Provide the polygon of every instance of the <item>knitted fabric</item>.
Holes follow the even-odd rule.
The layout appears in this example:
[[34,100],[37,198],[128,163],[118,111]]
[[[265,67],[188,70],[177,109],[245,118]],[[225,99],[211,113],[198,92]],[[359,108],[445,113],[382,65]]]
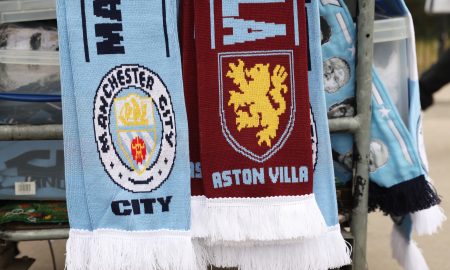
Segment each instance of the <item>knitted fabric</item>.
[[[86,194],[84,186],[84,179],[82,167],[77,115],[72,74],[72,70],[70,62],[70,53],[69,49],[64,1],[57,1],[58,29],[59,47],[60,57],[62,106],[63,112],[64,148],[66,195],[70,226],[69,237],[66,246],[66,267],[69,269],[85,269],[89,266],[90,256],[89,250],[92,237],[92,227],[86,200]],[[83,250],[85,253],[80,254]]]
[[[370,175],[371,185],[369,199],[369,203],[371,210],[379,208],[386,213],[398,216],[428,208],[439,203],[439,199],[426,178],[426,173],[422,166],[423,160],[419,150],[417,135],[419,121],[417,111],[420,115],[420,109],[416,106],[410,106],[410,117],[404,122],[391,98],[389,91],[385,87],[374,70],[372,103],[373,107],[371,133],[371,142]],[[355,62],[354,58],[355,38],[355,29],[351,17],[342,1],[339,6],[328,4],[322,6],[321,10],[323,18],[332,31],[328,43],[323,44],[325,81],[330,78],[329,88],[325,82],[325,88],[330,118],[354,115],[354,98],[355,80],[354,75]],[[337,178],[340,184],[345,184],[350,180],[353,161],[352,136],[339,134],[332,137],[333,156],[335,161]],[[410,87],[411,105],[415,102],[418,97],[416,91]],[[410,76],[415,74],[411,71]],[[410,77],[410,81],[415,79]],[[410,54],[409,59],[413,58]]]
[[[307,32],[314,49],[314,71],[309,73],[310,79],[321,78],[320,46],[318,42],[319,31],[317,1],[307,1],[306,10],[301,2],[274,3],[233,4],[216,1],[195,1],[195,38],[197,53],[199,114],[202,174],[206,199],[193,204],[193,229],[211,264],[223,267],[239,266],[243,270],[284,269],[321,269],[338,267],[350,263],[348,250],[339,229],[332,172],[330,149],[324,99],[321,91],[317,91],[320,79],[312,89],[306,83],[307,68],[312,69],[311,55],[306,49]],[[267,112],[282,108],[275,135],[264,138],[264,132],[270,128],[265,117],[271,117]],[[304,194],[312,194],[311,171],[323,180],[317,187],[322,197],[320,213],[313,196]],[[284,144],[277,148],[286,131],[285,115],[295,119],[294,125]],[[266,84],[273,90],[267,89],[270,101],[265,105],[263,98],[251,92]],[[312,165],[308,169],[309,181],[301,180],[297,170],[303,161]],[[312,110],[318,114],[316,119],[311,115],[307,89],[317,94],[311,96]],[[281,76],[284,91],[277,94],[277,76]],[[257,124],[243,123],[250,118],[259,116]],[[295,10],[294,18],[279,15]],[[324,142],[323,147],[318,151],[317,137]],[[321,213],[327,214],[327,227]],[[288,112],[295,101],[295,111]],[[239,104],[239,98],[249,99]],[[324,134],[318,137],[317,130]],[[306,28],[306,17],[310,25]]]
[[[146,1],[120,2],[59,1],[58,22],[66,25],[60,32],[64,31],[61,43],[66,47],[61,52],[62,73],[65,78],[63,97],[65,104],[73,104],[64,109],[64,118],[73,120],[65,124],[65,135],[69,133],[69,140],[79,152],[73,151],[74,157],[65,159],[69,168],[68,187],[69,215],[72,227],[68,247],[67,269],[197,269],[197,263],[190,235],[190,194],[187,121],[182,88],[181,67],[178,44],[175,1],[150,2]],[[78,147],[76,141],[77,133],[73,130],[78,130]],[[73,153],[67,152],[66,157]],[[84,211],[83,215],[75,216]]]
[[[412,229],[415,228],[419,234],[436,232],[446,218],[437,205],[440,200],[429,182],[426,156],[423,145],[419,99],[418,100],[417,66],[415,58],[414,33],[411,17],[402,1],[389,1],[377,0],[376,11],[380,17],[406,16],[409,24],[409,39],[389,43],[385,42],[375,46],[375,64],[379,65],[373,71],[372,119],[369,169],[370,169],[369,205],[372,211],[377,208],[391,215],[396,222],[392,236],[393,256],[407,269],[425,269],[426,264],[411,236]],[[330,29],[342,29],[335,32],[336,42],[323,46],[323,52],[331,58],[335,55],[341,55],[346,49],[354,53],[355,31],[352,20],[343,2],[340,2],[340,8],[330,5],[322,7],[321,13],[329,28],[323,26],[321,30],[328,34]],[[355,81],[354,76],[340,76],[342,83],[338,84],[335,91],[327,95],[329,110],[329,117],[354,116],[354,95]],[[352,137],[347,135],[338,135],[332,139],[333,154],[339,183],[344,184],[350,180],[352,163]],[[351,70],[355,67],[354,58],[342,57],[346,65],[335,65],[335,71],[330,67],[330,74],[345,74],[346,66]],[[392,68],[399,64],[399,69]],[[416,224],[412,224],[412,219]]]

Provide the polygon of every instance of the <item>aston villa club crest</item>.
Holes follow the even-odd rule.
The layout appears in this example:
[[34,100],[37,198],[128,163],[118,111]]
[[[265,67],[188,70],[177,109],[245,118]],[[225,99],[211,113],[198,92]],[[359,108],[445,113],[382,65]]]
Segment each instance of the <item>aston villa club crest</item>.
[[227,53],[219,54],[220,94],[220,106],[222,129],[224,136],[232,147],[238,152],[249,158],[258,162],[263,162],[280,150],[291,133],[295,120],[295,97],[294,70],[292,60],[292,51],[273,51],[269,52],[255,52]]
[[124,189],[133,192],[149,192],[160,187],[170,174],[174,163],[176,151],[176,140],[175,117],[170,96],[166,87],[157,74],[144,67],[136,65],[122,65],[111,70],[102,80],[96,94],[94,108],[94,126],[97,146],[100,158],[105,170],[113,181]]

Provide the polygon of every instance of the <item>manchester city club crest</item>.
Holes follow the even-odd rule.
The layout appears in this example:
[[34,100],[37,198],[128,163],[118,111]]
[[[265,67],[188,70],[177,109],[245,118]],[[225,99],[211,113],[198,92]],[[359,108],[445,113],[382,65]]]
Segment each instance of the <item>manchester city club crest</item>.
[[257,52],[225,53],[219,54],[220,93],[220,114],[223,134],[228,142],[235,150],[248,158],[258,162],[264,162],[281,149],[291,133],[295,123],[295,89],[292,51],[272,51],[270,52]]
[[170,174],[175,160],[176,148],[176,140],[175,117],[169,92],[159,76],[147,68],[137,65],[122,65],[111,70],[102,80],[96,94],[94,108],[94,121],[95,137],[99,156],[106,172],[115,183],[125,189],[132,192],[149,192],[160,187]]

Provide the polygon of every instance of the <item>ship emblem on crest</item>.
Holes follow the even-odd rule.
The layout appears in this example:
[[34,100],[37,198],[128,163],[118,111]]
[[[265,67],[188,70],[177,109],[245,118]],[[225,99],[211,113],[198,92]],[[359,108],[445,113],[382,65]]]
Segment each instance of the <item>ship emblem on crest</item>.
[[123,98],[115,98],[114,107],[116,115],[118,138],[120,149],[130,165],[138,174],[142,174],[146,169],[150,162],[156,147],[156,143],[157,139],[153,106],[152,98],[148,97],[140,97],[134,94],[131,94]]

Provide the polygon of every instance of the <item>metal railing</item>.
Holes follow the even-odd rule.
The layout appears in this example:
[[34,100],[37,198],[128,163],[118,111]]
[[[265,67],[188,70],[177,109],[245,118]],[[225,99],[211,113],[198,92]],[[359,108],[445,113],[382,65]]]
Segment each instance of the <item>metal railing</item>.
[[356,170],[353,181],[353,206],[350,225],[351,231],[353,238],[353,269],[359,270],[363,270],[368,268],[366,256],[367,244],[368,195],[369,181],[369,151],[371,119],[372,70],[373,50],[374,10],[375,0],[358,0],[357,41],[356,90],[356,105],[357,113],[355,117],[330,120],[330,132],[349,132],[354,134],[355,144],[355,148],[354,153]]
[[[373,50],[374,1],[374,0],[358,0],[359,12],[357,25],[358,29],[357,64],[356,68],[357,84],[356,100],[357,113],[355,117],[329,120],[330,132],[346,132],[353,133],[355,137],[355,143],[356,171],[353,182],[353,206],[351,218],[351,234],[353,238],[353,269],[360,270],[367,269],[366,251],[367,245],[368,188],[369,178],[369,172],[368,168],[371,118],[372,66]],[[56,140],[64,138],[62,125],[18,125],[10,126],[6,125],[0,127],[0,140]],[[55,228],[57,229],[33,230],[8,230],[0,231],[0,239],[7,241],[23,241],[57,239],[63,239],[68,237],[68,229]]]

